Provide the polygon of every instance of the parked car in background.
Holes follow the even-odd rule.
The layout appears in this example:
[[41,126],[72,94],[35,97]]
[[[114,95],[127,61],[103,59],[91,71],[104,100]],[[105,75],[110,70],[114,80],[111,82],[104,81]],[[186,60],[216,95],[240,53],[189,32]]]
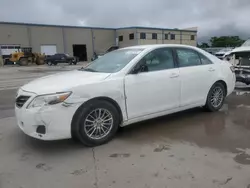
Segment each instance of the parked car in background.
[[232,48],[225,48],[223,49],[222,49],[219,51],[215,53],[215,56],[220,59],[221,59],[222,61],[225,56],[226,54],[227,56],[230,52],[231,50],[232,52]]
[[236,48],[231,51],[226,60],[228,60],[231,64],[235,66],[236,81],[244,83],[248,85],[250,85],[250,39],[247,39],[242,45],[242,46]]
[[198,48],[184,45],[154,45],[136,46],[115,50],[94,61],[84,68],[78,70],[52,75],[35,80],[21,87],[18,91],[16,101],[15,109],[18,125],[23,132],[32,137],[43,140],[54,140],[72,138],[77,139],[87,146],[96,146],[106,143],[114,137],[119,127],[125,126],[134,123],[188,109],[202,106],[211,111],[217,111],[222,107],[225,97],[229,95],[233,92],[235,85],[235,76],[233,67],[230,63],[224,62],[212,55]]
[[117,46],[110,46],[112,47],[108,48],[108,51],[107,49],[105,53],[101,53],[97,54],[98,53],[94,52],[93,57],[92,56],[91,61],[95,61],[94,60],[99,58],[103,56],[105,54],[113,51],[119,49],[119,47]]
[[67,54],[61,53],[56,54],[51,56],[47,56],[45,60],[45,61],[49,66],[53,65],[57,65],[59,63],[67,63],[71,65],[73,64],[76,65],[78,61],[78,58],[76,57],[70,56]]

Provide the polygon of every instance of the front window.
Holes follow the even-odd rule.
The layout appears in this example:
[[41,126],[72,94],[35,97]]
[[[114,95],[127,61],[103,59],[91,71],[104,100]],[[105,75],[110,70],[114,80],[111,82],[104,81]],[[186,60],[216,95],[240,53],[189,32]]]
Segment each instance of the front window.
[[[132,73],[147,72],[151,72],[158,71],[175,68],[174,58],[173,57],[172,50],[169,48],[159,48],[161,49],[157,49],[150,52],[141,59],[134,68],[133,67]],[[142,68],[143,66],[143,70]]]
[[137,49],[125,49],[117,50],[110,52],[99,58],[94,61],[86,67],[83,69],[80,70],[94,72],[110,73],[114,73],[119,71],[122,69],[133,59],[140,53],[144,50],[139,48]]

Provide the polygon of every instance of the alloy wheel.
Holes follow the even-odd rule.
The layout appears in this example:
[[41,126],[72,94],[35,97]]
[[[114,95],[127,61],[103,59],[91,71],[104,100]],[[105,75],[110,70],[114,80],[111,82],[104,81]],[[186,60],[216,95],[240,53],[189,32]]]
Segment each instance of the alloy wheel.
[[212,92],[210,100],[213,107],[216,108],[220,106],[222,104],[224,96],[223,89],[220,87],[215,87]]
[[107,109],[101,108],[97,108],[89,113],[86,117],[84,123],[84,130],[87,136],[92,139],[97,139],[95,140],[101,139],[105,137],[109,134],[112,129],[114,120],[113,119],[111,112],[110,113]]

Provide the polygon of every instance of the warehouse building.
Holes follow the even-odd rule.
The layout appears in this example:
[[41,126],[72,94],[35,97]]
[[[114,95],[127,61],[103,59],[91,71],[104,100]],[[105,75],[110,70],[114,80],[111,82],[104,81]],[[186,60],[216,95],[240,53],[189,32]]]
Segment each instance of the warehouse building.
[[82,61],[86,61],[90,60],[94,52],[98,54],[105,53],[110,48],[115,46],[124,47],[135,45],[148,44],[184,44],[196,46],[197,28],[179,29],[152,28],[144,27],[111,28],[88,27],[72,26],[47,25],[37,24],[0,22],[0,49],[2,55],[8,55],[12,52],[17,51],[18,48],[23,47],[31,47],[33,52],[45,53],[47,55],[52,55],[56,53],[65,53],[76,56]]

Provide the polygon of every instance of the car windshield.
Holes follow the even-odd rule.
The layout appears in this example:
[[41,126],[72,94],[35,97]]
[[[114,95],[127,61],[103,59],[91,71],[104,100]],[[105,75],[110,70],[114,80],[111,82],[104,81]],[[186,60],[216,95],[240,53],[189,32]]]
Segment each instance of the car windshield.
[[242,45],[242,47],[250,46],[250,39],[249,39],[245,41]]
[[86,67],[81,69],[81,70],[86,71],[96,72],[111,73],[117,72],[121,70],[123,68],[133,59],[140,53],[144,50],[142,49],[120,49],[122,50],[117,50],[110,52],[95,60],[90,64]]

